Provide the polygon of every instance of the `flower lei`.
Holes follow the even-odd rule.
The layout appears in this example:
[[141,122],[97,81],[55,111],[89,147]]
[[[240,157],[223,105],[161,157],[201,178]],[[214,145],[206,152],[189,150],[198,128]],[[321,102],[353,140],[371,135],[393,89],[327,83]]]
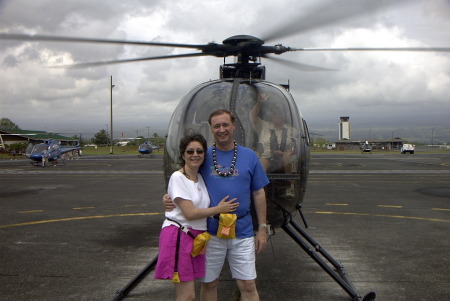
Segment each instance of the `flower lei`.
[[237,154],[238,146],[236,142],[234,140],[234,153],[232,161],[230,167],[229,172],[219,171],[218,164],[217,166],[216,149],[216,143],[213,144],[212,148],[212,152],[214,168],[215,172],[220,176],[226,177],[230,176],[234,174],[235,166],[237,158]]

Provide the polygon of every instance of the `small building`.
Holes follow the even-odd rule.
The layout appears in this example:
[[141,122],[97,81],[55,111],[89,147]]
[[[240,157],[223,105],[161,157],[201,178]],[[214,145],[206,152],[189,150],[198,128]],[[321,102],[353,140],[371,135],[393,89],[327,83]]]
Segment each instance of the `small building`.
[[361,150],[362,147],[367,144],[371,147],[371,150],[400,150],[401,146],[405,143],[405,140],[398,138],[392,139],[383,139],[361,140],[353,140],[349,139],[339,140],[335,142],[337,150]]

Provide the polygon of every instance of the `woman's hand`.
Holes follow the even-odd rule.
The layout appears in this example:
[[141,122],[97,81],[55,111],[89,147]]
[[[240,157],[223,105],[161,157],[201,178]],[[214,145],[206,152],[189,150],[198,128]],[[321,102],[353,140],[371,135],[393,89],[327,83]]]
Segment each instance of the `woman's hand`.
[[238,199],[236,198],[232,198],[234,199],[228,200],[230,196],[225,196],[216,207],[220,212],[221,213],[226,213],[233,212],[239,207],[239,203],[235,201]]

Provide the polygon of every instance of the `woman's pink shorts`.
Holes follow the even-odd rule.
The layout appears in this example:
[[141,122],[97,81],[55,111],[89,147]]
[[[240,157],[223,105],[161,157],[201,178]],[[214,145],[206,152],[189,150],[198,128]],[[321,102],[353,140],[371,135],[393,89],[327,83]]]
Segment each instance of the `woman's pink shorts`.
[[[165,227],[161,230],[159,242],[159,254],[154,277],[156,279],[172,279],[174,274],[177,239],[179,228],[173,225],[169,225],[171,226]],[[190,236],[183,232],[181,232],[178,265],[178,270],[180,281],[192,281],[197,278],[201,278],[205,276],[205,255],[203,254],[193,257],[191,255],[193,240]],[[196,236],[205,231],[189,229],[190,232]]]

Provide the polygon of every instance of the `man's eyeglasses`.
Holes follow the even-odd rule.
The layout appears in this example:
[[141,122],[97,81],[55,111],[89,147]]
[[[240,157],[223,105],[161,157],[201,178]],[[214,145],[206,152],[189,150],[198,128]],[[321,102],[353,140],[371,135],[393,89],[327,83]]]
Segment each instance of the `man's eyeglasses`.
[[193,155],[195,151],[196,152],[198,153],[196,154],[203,154],[204,152],[204,150],[202,149],[192,150],[194,149],[189,149],[185,151],[187,152],[186,153],[190,155]]

